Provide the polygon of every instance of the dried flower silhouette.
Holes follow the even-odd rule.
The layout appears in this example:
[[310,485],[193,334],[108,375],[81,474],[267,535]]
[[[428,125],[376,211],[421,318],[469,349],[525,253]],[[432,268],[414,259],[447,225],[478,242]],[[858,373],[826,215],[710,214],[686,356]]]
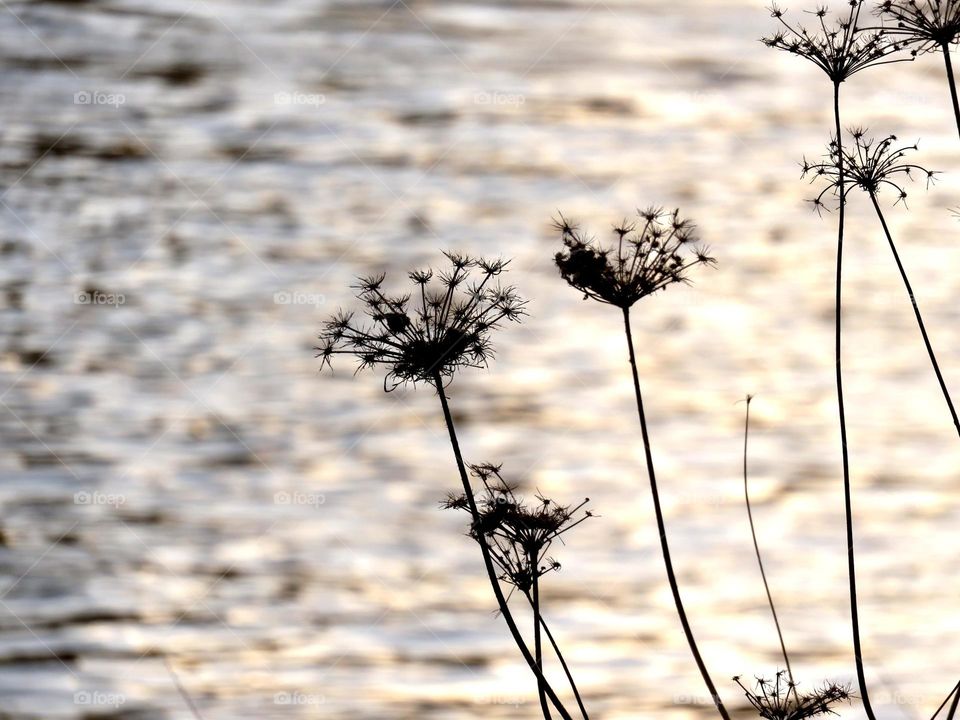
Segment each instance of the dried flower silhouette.
[[[444,253],[452,268],[439,272],[430,270],[410,272],[409,277],[417,291],[412,295],[389,295],[383,289],[385,275],[363,278],[355,288],[369,320],[366,324],[356,321],[354,313],[339,312],[322,327],[317,353],[322,367],[331,365],[332,356],[340,354],[353,355],[359,362],[358,370],[380,367],[386,371],[384,389],[388,392],[403,384],[424,382],[432,385],[437,392],[462,486],[464,500],[475,524],[480,522],[480,514],[460,447],[446,392],[451,380],[459,369],[485,367],[492,354],[490,335],[506,321],[520,321],[524,314],[524,302],[512,287],[501,287],[498,278],[506,269],[508,261],[475,259],[452,253]],[[479,543],[486,572],[499,609],[518,648],[537,680],[545,718],[551,717],[546,704],[548,699],[563,720],[573,719],[543,674],[541,661],[530,650],[514,618],[502,589],[489,544]],[[471,281],[472,273],[479,273],[479,279]]]
[[686,615],[672,563],[653,462],[651,445],[641,392],[630,320],[630,309],[639,300],[675,284],[689,282],[687,271],[695,265],[712,265],[716,262],[694,237],[692,224],[680,218],[679,210],[666,214],[661,209],[640,210],[638,222],[615,227],[616,244],[608,249],[584,237],[575,224],[569,222],[561,215],[554,223],[565,249],[555,255],[555,261],[562,278],[586,297],[619,308],[622,313],[648,474],[664,565],[678,615],[692,654],[705,684],[722,718],[729,720],[729,716],[704,663]]
[[918,150],[918,143],[907,145],[896,145],[897,137],[893,135],[886,136],[878,141],[869,137],[865,129],[856,128],[848,131],[852,142],[841,149],[836,140],[831,139],[825,159],[819,162],[810,162],[805,159],[802,164],[802,176],[811,178],[811,182],[825,181],[823,189],[811,202],[818,211],[826,208],[822,198],[830,192],[839,198],[841,174],[851,183],[871,196],[875,196],[886,186],[896,191],[897,197],[896,203],[905,202],[908,195],[904,188],[905,182],[912,180],[918,175],[925,177],[928,186],[934,182],[936,173],[906,159],[911,152]]
[[811,182],[823,182],[824,187],[818,195],[810,201],[817,211],[828,209],[822,199],[829,192],[839,198],[841,175],[870,196],[876,196],[885,186],[897,191],[897,203],[906,203],[907,193],[903,186],[918,175],[925,176],[928,188],[934,181],[938,173],[906,160],[909,154],[919,149],[919,144],[897,145],[897,135],[889,135],[878,141],[868,137],[867,131],[861,128],[855,128],[848,131],[852,141],[841,149],[835,138],[830,140],[827,153],[821,162],[810,162],[804,157],[802,176],[811,178]]
[[[517,590],[528,600],[534,615],[535,660],[542,671],[542,651],[541,628],[545,631],[570,684],[583,717],[588,717],[580,694],[572,674],[541,612],[539,583],[543,575],[560,570],[560,563],[547,555],[554,542],[593,515],[592,511],[584,510],[589,498],[574,506],[561,505],[537,493],[529,504],[517,494],[516,488],[503,479],[500,466],[486,464],[471,466],[471,473],[483,486],[476,499],[478,516],[472,520],[469,535],[478,542],[489,547],[490,554],[500,571],[499,579]],[[446,509],[470,510],[470,501],[465,494],[452,494],[442,504]],[[541,688],[540,700],[544,715],[548,716],[546,698]]]
[[828,714],[837,714],[833,708],[838,704],[849,701],[853,696],[848,686],[828,682],[819,688],[807,693],[800,693],[792,682],[785,678],[786,672],[777,672],[774,680],[757,678],[754,688],[749,688],[743,684],[740,677],[735,677],[734,681],[742,688],[748,700],[762,718],[766,720],[802,720]]
[[960,106],[952,63],[950,46],[960,40],[960,3],[956,0],[885,0],[877,10],[879,16],[890,23],[882,28],[881,32],[899,43],[901,47],[908,48],[913,56],[940,50],[943,55],[957,128],[960,133]]
[[629,308],[639,300],[673,284],[689,282],[687,274],[692,267],[702,264],[712,265],[715,261],[696,239],[692,222],[680,217],[679,209],[668,213],[658,207],[638,211],[638,221],[622,224],[614,228],[616,243],[608,247],[602,247],[594,240],[584,237],[576,225],[571,225],[562,215],[553,223],[560,232],[566,249],[556,254],[555,261],[563,279],[590,298],[622,308]]
[[[502,572],[499,579],[525,593],[530,591],[534,582],[544,575],[560,568],[559,562],[546,557],[554,541],[593,515],[591,511],[583,509],[589,501],[588,497],[576,506],[563,506],[536,493],[533,503],[527,503],[515,493],[517,489],[502,479],[499,466],[487,464],[470,466],[472,475],[482,483],[482,490],[476,498],[480,518],[472,522],[469,535],[476,540],[489,543],[494,560]],[[443,505],[449,509],[469,510],[469,504],[465,494],[450,495]]]
[[869,137],[865,129],[850,130],[851,141],[843,152],[843,160],[839,159],[836,140],[831,141],[825,161],[814,163],[803,160],[803,174],[812,178],[812,182],[822,182],[824,186],[820,193],[812,202],[818,210],[824,207],[822,199],[828,192],[838,194],[842,164],[852,184],[868,195],[881,225],[909,298],[923,341],[956,430],[960,436],[960,420],[937,359],[911,283],[879,202],[879,194],[884,188],[893,189],[897,198],[895,204],[907,201],[907,193],[904,187],[906,182],[921,177],[926,179],[927,186],[933,183],[937,173],[909,160],[909,155],[918,150],[918,144],[898,145],[896,136],[890,135],[876,141]]
[[[415,288],[415,294],[389,295],[383,289],[385,274],[360,279],[354,288],[369,320],[366,324],[357,321],[354,313],[339,313],[326,323],[320,335],[321,345],[317,348],[321,363],[329,365],[333,356],[339,354],[354,355],[359,361],[358,370],[381,366],[386,367],[385,389],[391,390],[403,383],[436,382],[436,377],[449,378],[461,367],[484,368],[492,355],[490,334],[505,321],[518,321],[524,314],[524,302],[513,287],[500,285],[497,279],[505,270],[508,263],[502,260],[488,261],[445,252],[451,268],[437,273],[432,270],[410,272],[409,277]],[[470,280],[474,273],[480,276],[479,280]]]
[[771,16],[781,25],[776,32],[762,39],[763,43],[771,48],[785,51],[807,60],[818,67],[836,84],[842,83],[857,73],[869,67],[903,60],[892,56],[904,46],[901,42],[878,30],[863,28],[859,23],[864,0],[848,0],[849,9],[846,15],[834,19],[832,23],[827,20],[828,12],[824,6],[811,13],[818,19],[814,30],[786,21],[785,11],[775,4],[770,7]]

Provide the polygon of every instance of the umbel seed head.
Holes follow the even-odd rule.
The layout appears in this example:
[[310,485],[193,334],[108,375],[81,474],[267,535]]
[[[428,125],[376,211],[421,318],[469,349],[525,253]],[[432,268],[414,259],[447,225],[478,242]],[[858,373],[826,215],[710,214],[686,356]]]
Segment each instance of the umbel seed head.
[[485,367],[493,352],[489,336],[506,321],[519,322],[524,315],[525,302],[512,286],[502,286],[499,278],[506,269],[508,261],[476,259],[453,253],[444,253],[451,266],[440,271],[420,270],[408,273],[415,292],[402,295],[391,295],[384,290],[385,274],[361,278],[354,287],[368,321],[357,321],[355,313],[339,312],[324,324],[316,349],[322,367],[330,365],[334,354],[354,355],[359,361],[358,370],[383,366],[387,372],[383,386],[388,392],[405,383],[429,382],[434,384],[452,377],[458,369],[465,367]]
[[853,696],[849,686],[832,683],[825,683],[820,687],[808,692],[800,692],[795,684],[789,681],[785,671],[779,671],[772,681],[758,676],[753,687],[745,686],[739,676],[732,678],[742,688],[749,702],[764,720],[802,720],[827,714],[836,715],[834,708],[838,704],[849,701]]
[[886,22],[882,32],[910,49],[912,56],[941,49],[956,43],[960,37],[960,0],[887,0],[879,5],[876,11],[879,17]]
[[668,212],[653,207],[638,211],[636,220],[622,223],[613,229],[614,241],[606,247],[583,235],[577,227],[560,214],[553,224],[561,234],[564,250],[556,254],[555,262],[564,281],[588,297],[626,310],[640,299],[676,283],[689,283],[688,272],[694,265],[715,265],[715,260],[696,238],[693,224],[680,216],[679,210]]
[[832,139],[823,160],[819,162],[810,162],[805,159],[802,164],[802,176],[810,178],[812,183],[822,182],[824,186],[819,195],[810,201],[817,211],[829,210],[823,200],[827,193],[839,198],[841,194],[841,178],[845,186],[854,186],[874,197],[885,187],[895,191],[897,199],[895,203],[906,203],[907,193],[904,187],[906,181],[924,177],[928,187],[935,181],[937,173],[907,160],[909,154],[918,150],[918,143],[907,145],[898,144],[896,135],[889,135],[878,140],[869,136],[865,128],[853,128],[847,131],[849,139],[840,150],[836,139]]
[[[546,574],[560,569],[560,563],[547,555],[553,542],[594,514],[590,510],[584,510],[589,498],[574,506],[561,505],[537,493],[532,500],[526,501],[519,495],[517,488],[503,479],[500,465],[484,464],[471,466],[471,474],[483,487],[474,497],[478,515],[470,525],[469,536],[489,547],[491,557],[501,573],[499,579],[525,593],[531,589],[533,582]],[[449,495],[441,504],[442,508],[470,511],[470,499],[463,493]]]
[[817,19],[816,25],[811,29],[787,21],[785,11],[776,5],[770,7],[771,16],[777,20],[780,26],[774,34],[762,38],[762,42],[771,48],[785,51],[814,63],[836,84],[843,82],[858,72],[872,66],[911,59],[907,57],[897,59],[889,57],[904,47],[902,42],[879,29],[867,29],[860,25],[861,12],[864,4],[864,0],[848,0],[849,11],[832,22],[828,22],[828,10],[822,6],[812,13]]

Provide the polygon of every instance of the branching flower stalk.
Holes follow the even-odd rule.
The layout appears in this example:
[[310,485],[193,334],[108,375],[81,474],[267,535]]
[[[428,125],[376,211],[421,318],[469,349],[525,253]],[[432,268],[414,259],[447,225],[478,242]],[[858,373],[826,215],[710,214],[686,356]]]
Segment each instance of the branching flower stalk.
[[560,215],[555,224],[565,248],[556,255],[555,261],[563,279],[587,298],[619,308],[622,313],[648,474],[664,565],[679,618],[690,649],[705,684],[722,718],[729,720],[729,715],[710,676],[697,645],[684,608],[672,562],[660,499],[637,367],[629,310],[637,301],[677,283],[688,283],[687,273],[693,266],[714,264],[714,260],[695,238],[692,223],[681,218],[678,210],[669,213],[652,207],[639,211],[636,222],[622,224],[614,229],[616,241],[612,247],[605,248],[581,234],[578,228]]
[[[355,288],[368,320],[358,320],[355,314],[340,312],[324,324],[316,350],[322,367],[329,366],[333,357],[342,354],[354,356],[359,362],[357,371],[377,367],[385,369],[384,389],[389,392],[402,385],[431,384],[437,392],[463,489],[465,502],[475,523],[481,519],[460,447],[445,388],[460,368],[484,368],[493,353],[489,335],[508,321],[519,321],[524,314],[524,302],[513,287],[500,286],[499,280],[508,262],[475,259],[452,253],[445,253],[451,268],[435,274],[432,270],[411,272],[409,277],[415,288],[414,294],[390,295],[383,290],[384,274],[362,278]],[[544,676],[519,629],[503,593],[488,544],[479,543],[484,564],[499,610],[517,646],[543,691],[563,720],[573,719]],[[478,273],[480,280],[470,279]]]
[[823,197],[830,192],[837,194],[841,164],[846,167],[850,183],[868,195],[883,230],[911,304],[930,361],[956,430],[960,436],[960,421],[931,342],[912,286],[898,251],[878,198],[880,191],[885,188],[893,190],[897,197],[895,204],[902,203],[906,205],[907,193],[902,185],[916,176],[925,177],[928,186],[933,183],[936,173],[907,160],[908,155],[918,149],[918,144],[898,145],[896,136],[890,135],[878,141],[868,137],[866,131],[858,128],[849,131],[851,141],[842,152],[844,158],[840,158],[837,143],[831,143],[824,161],[817,163],[803,162],[803,175],[811,177],[813,182],[825,180],[825,187],[812,202],[819,209],[824,207]]
[[[589,498],[572,507],[560,505],[538,493],[534,502],[526,503],[517,493],[516,488],[505,481],[500,472],[500,466],[486,464],[471,466],[471,473],[483,485],[478,501],[479,519],[472,522],[469,535],[479,543],[488,545],[494,563],[500,571],[499,580],[520,592],[527,600],[533,612],[535,656],[538,667],[543,671],[543,652],[541,629],[546,632],[570,684],[582,716],[587,720],[588,716],[572,674],[543,617],[540,596],[540,579],[545,575],[560,569],[560,563],[548,555],[552,543],[594,514],[585,508]],[[448,509],[468,510],[466,495],[450,495],[442,505]],[[545,718],[550,717],[542,685],[539,689],[541,708]]]
[[960,102],[951,57],[951,46],[960,41],[960,0],[884,0],[876,11],[883,20],[890,21],[880,31],[909,49],[912,57],[938,51],[943,55],[957,129],[960,134]]
[[904,60],[894,56],[904,45],[879,30],[864,28],[860,23],[864,0],[848,0],[849,12],[827,24],[828,11],[821,6],[814,13],[819,25],[813,30],[788,22],[782,9],[775,5],[771,7],[771,13],[781,26],[774,34],[762,40],[769,47],[788,52],[811,62],[827,75],[833,87],[833,113],[838,155],[838,191],[840,203],[837,237],[835,294],[835,331],[834,354],[845,505],[848,573],[854,657],[864,708],[869,720],[876,720],[868,693],[862,659],[857,596],[851,485],[842,374],[842,279],[846,184],[844,174],[841,122],[840,88],[843,82],[865,69]]

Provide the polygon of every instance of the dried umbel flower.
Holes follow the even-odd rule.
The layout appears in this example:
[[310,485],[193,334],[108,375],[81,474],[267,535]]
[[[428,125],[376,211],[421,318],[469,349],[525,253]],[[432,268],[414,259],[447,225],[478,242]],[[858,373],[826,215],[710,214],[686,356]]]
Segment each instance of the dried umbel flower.
[[770,8],[771,15],[778,20],[782,27],[773,35],[763,38],[762,42],[769,47],[785,51],[809,60],[826,73],[834,84],[842,83],[858,72],[872,66],[899,61],[903,59],[890,59],[891,55],[903,47],[902,43],[878,30],[866,30],[859,25],[864,0],[848,0],[849,13],[828,23],[828,10],[821,6],[813,13],[818,19],[818,27],[812,30],[788,22],[782,9],[775,5]]
[[885,0],[877,9],[877,15],[894,23],[883,28],[884,33],[898,40],[901,45],[910,48],[912,55],[935,51],[957,42],[960,37],[960,0]]
[[321,344],[316,348],[322,365],[329,365],[332,357],[338,354],[354,355],[359,361],[358,370],[379,366],[387,368],[384,388],[389,391],[404,383],[430,382],[436,384],[439,379],[451,377],[461,367],[485,367],[492,353],[489,335],[505,321],[519,321],[524,314],[524,302],[512,287],[503,287],[497,279],[505,270],[508,263],[502,260],[488,261],[444,252],[452,267],[441,272],[431,270],[411,272],[409,277],[415,288],[414,294],[389,295],[382,288],[386,275],[361,278],[355,288],[370,322],[359,323],[354,314],[341,312],[325,323],[319,337]]
[[561,216],[555,222],[555,226],[561,233],[565,250],[556,254],[555,261],[562,277],[573,287],[583,292],[585,296],[626,310],[640,299],[676,283],[687,283],[689,269],[700,264],[712,265],[716,262],[694,236],[694,227],[688,220],[680,218],[679,209],[668,213],[658,207],[638,211],[638,220],[613,228],[616,241],[611,247],[602,247],[594,240],[583,236],[577,227]]
[[834,138],[831,142],[824,162],[812,163],[804,159],[802,166],[804,177],[811,177],[812,182],[825,180],[825,188],[811,202],[818,211],[826,208],[822,198],[829,192],[840,197],[841,176],[844,182],[858,187],[874,198],[885,184],[897,192],[897,203],[906,201],[907,193],[902,184],[918,175],[925,176],[928,186],[934,182],[937,173],[906,160],[909,153],[918,149],[918,144],[898,145],[896,136],[890,135],[878,140],[868,137],[865,129],[849,130],[852,142],[846,143],[838,153],[838,144]]
[[[583,510],[590,498],[574,506],[560,505],[538,494],[528,503],[518,495],[516,489],[502,478],[499,466],[485,464],[471,466],[471,474],[483,485],[475,500],[480,516],[472,522],[469,534],[477,541],[488,545],[493,559],[502,573],[499,579],[527,594],[534,582],[547,573],[560,569],[560,563],[546,555],[554,541],[593,515],[590,510]],[[464,494],[449,496],[441,505],[447,509],[469,510],[469,501]]]
[[741,681],[740,677],[734,677],[734,681],[742,688],[749,702],[765,720],[801,720],[827,714],[837,714],[832,707],[853,697],[849,686],[832,683],[826,683],[818,689],[805,693],[799,692],[794,684],[788,681],[784,671],[779,671],[774,681],[758,677],[754,689],[747,688]]

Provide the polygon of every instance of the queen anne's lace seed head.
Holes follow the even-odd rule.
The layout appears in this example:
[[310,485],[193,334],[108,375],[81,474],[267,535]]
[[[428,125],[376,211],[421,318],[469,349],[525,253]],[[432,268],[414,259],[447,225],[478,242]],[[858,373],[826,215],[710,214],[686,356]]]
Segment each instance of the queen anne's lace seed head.
[[[534,581],[546,574],[560,569],[560,563],[547,555],[552,543],[574,527],[593,515],[590,510],[583,510],[589,498],[574,506],[559,505],[537,493],[529,503],[518,494],[516,488],[503,479],[499,466],[486,464],[471,466],[471,473],[483,486],[475,497],[478,515],[471,525],[469,535],[479,542],[485,542],[490,550],[491,557],[501,572],[500,579],[525,593],[529,591]],[[449,495],[442,504],[443,508],[470,511],[470,502],[464,494]]]
[[824,186],[819,195],[810,201],[818,212],[827,208],[823,200],[828,193],[840,198],[841,177],[845,185],[852,185],[875,197],[885,186],[894,190],[897,196],[897,203],[906,203],[907,193],[904,188],[905,181],[914,179],[918,176],[925,177],[928,186],[934,182],[937,173],[906,160],[908,154],[918,149],[918,144],[898,145],[896,136],[890,135],[878,140],[869,137],[865,129],[855,128],[847,131],[852,141],[844,143],[842,151],[838,153],[838,144],[834,138],[829,145],[827,154],[821,162],[810,162],[805,159],[802,164],[802,174],[813,182],[823,182]]
[[687,275],[690,268],[702,264],[711,265],[716,262],[694,236],[694,227],[688,220],[680,218],[679,209],[668,213],[656,207],[638,211],[638,220],[614,227],[614,243],[604,248],[594,240],[584,236],[576,225],[569,222],[561,214],[555,222],[556,229],[560,231],[565,250],[556,254],[555,262],[564,280],[589,298],[625,309],[629,308],[639,300],[675,283],[689,283]]
[[886,0],[877,8],[877,13],[886,23],[882,32],[899,43],[909,48],[913,56],[943,48],[960,40],[960,0]]
[[858,72],[872,66],[909,59],[889,57],[904,47],[901,41],[878,29],[870,29],[860,26],[860,18],[864,0],[848,0],[849,12],[831,22],[827,21],[828,10],[822,6],[812,13],[817,19],[817,25],[812,29],[786,21],[785,10],[774,4],[770,9],[771,15],[779,22],[780,28],[773,34],[762,39],[763,43],[771,48],[782,50],[806,59],[818,67],[836,84],[843,82]]
[[761,717],[767,720],[799,720],[828,714],[835,715],[834,706],[850,700],[852,696],[849,686],[832,683],[826,683],[819,688],[809,692],[799,692],[796,686],[787,679],[785,671],[777,673],[774,681],[758,677],[753,688],[749,688],[742,683],[740,676],[732,678],[743,690],[748,700]]
[[506,269],[508,261],[475,259],[452,253],[445,253],[451,267],[442,271],[426,270],[410,272],[409,277],[414,286],[412,294],[392,295],[383,290],[385,274],[362,278],[355,287],[368,321],[358,321],[355,313],[339,312],[324,324],[317,352],[322,367],[330,364],[333,356],[339,354],[354,355],[359,361],[358,370],[375,367],[386,367],[385,389],[390,390],[404,383],[431,382],[452,377],[458,369],[465,367],[484,368],[493,353],[489,335],[506,321],[519,321],[524,314],[525,301],[520,298],[513,287],[500,285],[499,277]]

